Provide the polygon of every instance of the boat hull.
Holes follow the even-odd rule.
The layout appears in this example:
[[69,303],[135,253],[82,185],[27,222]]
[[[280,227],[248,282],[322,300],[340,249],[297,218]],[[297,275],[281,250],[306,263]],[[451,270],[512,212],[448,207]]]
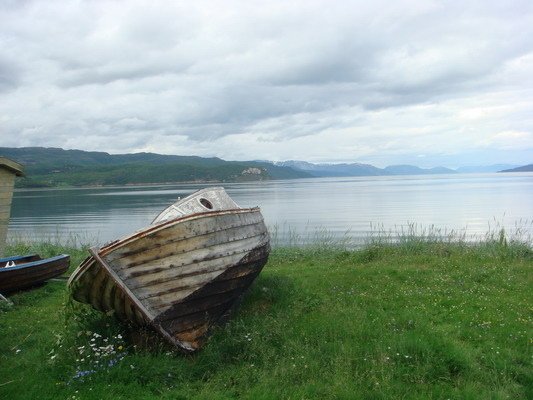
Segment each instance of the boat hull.
[[74,299],[92,305],[95,309],[105,312],[113,311],[120,318],[142,325],[151,325],[171,342],[183,350],[190,352],[199,349],[203,344],[211,328],[224,318],[235,305],[266,263],[270,249],[268,233],[259,208],[226,210],[200,213],[178,218],[149,227],[131,236],[99,249],[92,249],[91,254],[72,276],[69,285]]
[[0,268],[0,293],[6,293],[39,285],[50,279],[63,274],[68,270],[71,258],[67,255],[61,255],[46,259],[42,259],[36,255],[22,256],[0,259],[0,265],[2,266],[9,261],[13,261],[17,264],[12,267],[6,267]]

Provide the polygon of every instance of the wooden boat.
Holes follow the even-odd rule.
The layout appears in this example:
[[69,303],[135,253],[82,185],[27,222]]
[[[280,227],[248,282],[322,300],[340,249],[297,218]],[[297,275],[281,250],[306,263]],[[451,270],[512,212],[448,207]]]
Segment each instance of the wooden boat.
[[44,259],[33,253],[32,255],[18,256],[0,259],[0,293],[5,293],[34,286],[41,284],[50,279],[58,276],[66,272],[69,266],[70,260],[70,256],[63,254],[50,258]]
[[192,352],[200,348],[205,342],[211,328],[226,316],[260,272],[267,260],[270,249],[268,233],[259,208],[239,208],[222,188],[211,188],[199,191],[169,207],[156,217],[151,225],[127,237],[90,250],[91,256],[86,259],[70,277],[69,286],[74,299],[92,305],[95,309],[105,312],[113,311],[117,317],[142,325],[151,326],[183,351]]

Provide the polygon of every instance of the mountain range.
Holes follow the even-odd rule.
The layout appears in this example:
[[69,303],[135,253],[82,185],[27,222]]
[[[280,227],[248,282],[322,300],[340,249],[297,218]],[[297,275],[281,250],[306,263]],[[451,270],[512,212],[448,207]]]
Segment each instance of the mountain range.
[[355,163],[343,163],[339,164],[325,163],[314,164],[309,162],[292,160],[280,162],[264,161],[226,161],[216,157],[208,158],[193,156],[164,155],[153,153],[141,153],[113,155],[105,152],[94,152],[56,148],[31,147],[17,148],[0,147],[0,155],[14,160],[24,165],[26,177],[17,180],[17,187],[93,186],[102,185],[147,184],[185,182],[220,182],[302,178],[311,177],[385,176],[404,175],[453,174],[467,172],[495,172],[505,170],[530,170],[531,165],[516,169],[516,165],[497,164],[490,166],[462,167],[455,170],[443,167],[430,168],[426,169],[411,165],[394,165],[383,168],[379,168],[369,164]]
[[436,167],[426,169],[411,165],[393,165],[382,168],[375,167],[369,164],[355,163],[349,163],[335,164],[327,163],[315,164],[303,161],[292,161],[275,162],[274,165],[280,166],[289,167],[299,171],[306,172],[315,177],[352,176],[372,176],[395,175],[418,175],[441,174],[470,173],[495,172],[516,167],[516,165],[498,164],[487,166],[474,166],[462,167],[455,170],[443,167]]
[[509,169],[506,169],[499,172],[533,172],[533,164],[529,164],[527,165]]
[[23,148],[12,148],[0,147],[0,155],[14,160],[24,165],[26,177],[17,181],[17,187],[89,186],[106,185],[170,183],[175,182],[216,182],[285,179],[310,177],[310,174],[287,167],[273,165],[272,163],[252,161],[236,162],[223,160],[219,158],[206,158],[191,156],[162,155],[153,153],[142,153],[113,155],[103,152],[90,152],[78,150],[66,150],[58,148],[27,147]]

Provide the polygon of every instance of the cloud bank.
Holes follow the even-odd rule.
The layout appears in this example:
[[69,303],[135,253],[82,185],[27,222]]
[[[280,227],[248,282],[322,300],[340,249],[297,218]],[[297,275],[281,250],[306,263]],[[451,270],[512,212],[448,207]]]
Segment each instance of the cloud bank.
[[477,1],[457,2],[401,0],[396,2],[384,1],[219,2],[139,1],[47,1],[3,2],[0,6],[0,146],[48,146],[105,151],[116,153],[148,151],[170,154],[213,156],[236,160],[255,159],[349,162],[362,161],[381,165],[408,162],[426,166],[501,162],[530,163],[533,153],[533,5],[530,1]]

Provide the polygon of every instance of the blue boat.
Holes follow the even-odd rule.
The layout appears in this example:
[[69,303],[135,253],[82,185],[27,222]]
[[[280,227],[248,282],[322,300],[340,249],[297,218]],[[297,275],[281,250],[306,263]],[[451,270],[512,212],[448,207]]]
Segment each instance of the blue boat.
[[70,256],[65,254],[59,255],[54,257],[43,259],[37,254],[9,257],[0,259],[0,293],[5,293],[27,288],[41,284],[50,279],[63,274],[68,270],[70,263]]

